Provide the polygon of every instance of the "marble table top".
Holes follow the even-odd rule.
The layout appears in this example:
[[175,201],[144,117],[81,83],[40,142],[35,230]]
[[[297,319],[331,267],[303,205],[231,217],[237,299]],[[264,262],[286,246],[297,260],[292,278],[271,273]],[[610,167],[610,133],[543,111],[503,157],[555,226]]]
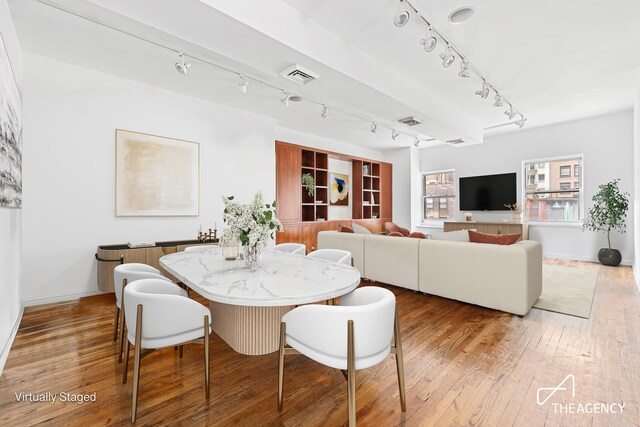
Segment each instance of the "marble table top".
[[201,295],[213,301],[232,305],[251,306],[288,306],[323,301],[343,295],[355,289],[360,282],[360,272],[351,266],[268,249],[263,250],[261,267],[254,271],[244,267],[244,260],[226,261],[222,255],[222,247],[211,246],[207,249],[199,251],[179,252],[160,257],[160,265],[170,273]]

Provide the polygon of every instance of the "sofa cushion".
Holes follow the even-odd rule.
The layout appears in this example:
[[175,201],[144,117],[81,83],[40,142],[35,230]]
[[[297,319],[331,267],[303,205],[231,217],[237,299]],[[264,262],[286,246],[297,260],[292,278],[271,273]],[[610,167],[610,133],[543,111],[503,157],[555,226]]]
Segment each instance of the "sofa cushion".
[[387,236],[394,237],[404,237],[402,233],[395,231],[394,232],[390,232]]
[[403,236],[408,237],[410,233],[407,229],[400,227],[394,223],[392,222],[386,222],[384,225],[385,234],[389,235],[390,233],[395,232],[399,232]]
[[427,237],[424,233],[420,232],[411,232],[408,237],[413,238],[426,239]]
[[340,226],[338,229],[339,232],[352,233],[354,233],[354,229],[348,226],[344,225],[340,225]]
[[516,243],[520,239],[521,235],[519,234],[491,234],[485,233],[469,230],[469,241],[476,243],[493,244],[506,245],[510,245]]
[[468,230],[462,230],[431,234],[430,239],[436,240],[453,241],[465,242],[469,242],[469,235],[468,231],[475,231],[475,229]]
[[352,228],[354,233],[357,234],[372,234],[370,230],[356,223],[352,223]]

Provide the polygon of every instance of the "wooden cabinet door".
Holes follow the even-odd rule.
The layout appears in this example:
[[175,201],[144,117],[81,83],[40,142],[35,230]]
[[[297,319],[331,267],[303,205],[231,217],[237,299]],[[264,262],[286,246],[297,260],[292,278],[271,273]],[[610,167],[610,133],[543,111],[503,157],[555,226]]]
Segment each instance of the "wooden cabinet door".
[[380,199],[381,197],[380,215],[381,219],[387,219],[391,222],[392,214],[392,165],[387,163],[380,163]]
[[283,224],[290,223],[296,223],[301,221],[301,194],[302,188],[301,179],[302,153],[300,148],[286,144],[276,141],[276,197],[277,205],[276,214],[278,218]]

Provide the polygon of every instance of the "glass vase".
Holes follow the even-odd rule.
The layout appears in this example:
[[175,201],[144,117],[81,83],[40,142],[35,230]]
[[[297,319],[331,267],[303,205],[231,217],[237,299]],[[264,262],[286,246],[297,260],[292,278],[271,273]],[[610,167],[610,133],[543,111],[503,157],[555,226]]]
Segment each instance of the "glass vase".
[[255,244],[253,245],[247,245],[243,246],[245,266],[252,270],[259,268],[261,261],[261,248],[259,244]]
[[238,258],[239,254],[239,248],[238,244],[227,244],[229,245],[224,245],[222,249],[224,259],[227,260],[234,260]]

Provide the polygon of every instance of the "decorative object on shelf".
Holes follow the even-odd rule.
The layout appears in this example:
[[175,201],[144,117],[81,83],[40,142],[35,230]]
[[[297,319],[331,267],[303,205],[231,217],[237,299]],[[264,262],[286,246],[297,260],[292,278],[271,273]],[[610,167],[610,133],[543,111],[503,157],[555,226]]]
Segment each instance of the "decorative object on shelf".
[[467,212],[464,214],[465,220],[465,221],[470,222],[472,221],[473,216],[471,212]]
[[588,212],[583,225],[583,230],[588,230],[597,232],[602,231],[607,233],[608,248],[601,248],[598,253],[598,260],[604,265],[611,266],[615,266],[619,265],[622,259],[620,251],[611,247],[610,231],[614,230],[625,234],[626,228],[625,219],[628,211],[629,201],[629,193],[620,191],[618,185],[619,179],[615,179],[605,184],[601,184],[597,193],[593,196],[592,200],[594,204]]
[[315,203],[318,204],[323,204],[323,201],[321,200],[316,200]]
[[371,173],[370,169],[370,165],[368,164],[364,164],[363,167],[363,175],[370,175]]
[[199,216],[199,143],[117,129],[116,134],[116,216]]
[[4,42],[0,33],[0,178],[0,207],[22,208],[22,102],[21,97]]
[[306,173],[302,175],[302,183],[305,187],[307,191],[309,196],[312,197],[315,195],[315,181],[312,175],[308,173]]
[[198,236],[197,235],[197,240],[202,243],[216,243],[220,241],[217,237],[217,224],[215,224],[213,229],[209,228],[208,234],[207,232],[202,232],[202,226],[199,227]]
[[330,205],[347,206],[349,203],[349,179],[348,175],[334,173],[330,173]]
[[269,240],[274,238],[275,232],[284,230],[282,225],[275,215],[276,202],[269,204],[264,204],[262,192],[257,192],[251,204],[241,204],[234,201],[234,196],[222,197],[225,205],[223,218],[229,227],[223,232],[223,237],[228,243],[234,240],[240,242],[244,248],[245,266],[253,270],[259,267],[261,259],[261,251],[266,245]]
[[513,217],[513,222],[516,223],[522,223],[522,211],[521,206],[516,203],[512,203],[514,204],[504,204],[504,208],[505,207],[511,211],[512,211]]
[[231,231],[227,232],[227,228],[220,239],[220,244],[222,247],[223,256],[225,260],[234,260],[238,258],[239,254],[239,241],[237,236]]
[[379,212],[372,212],[372,218],[378,218],[379,216]]

